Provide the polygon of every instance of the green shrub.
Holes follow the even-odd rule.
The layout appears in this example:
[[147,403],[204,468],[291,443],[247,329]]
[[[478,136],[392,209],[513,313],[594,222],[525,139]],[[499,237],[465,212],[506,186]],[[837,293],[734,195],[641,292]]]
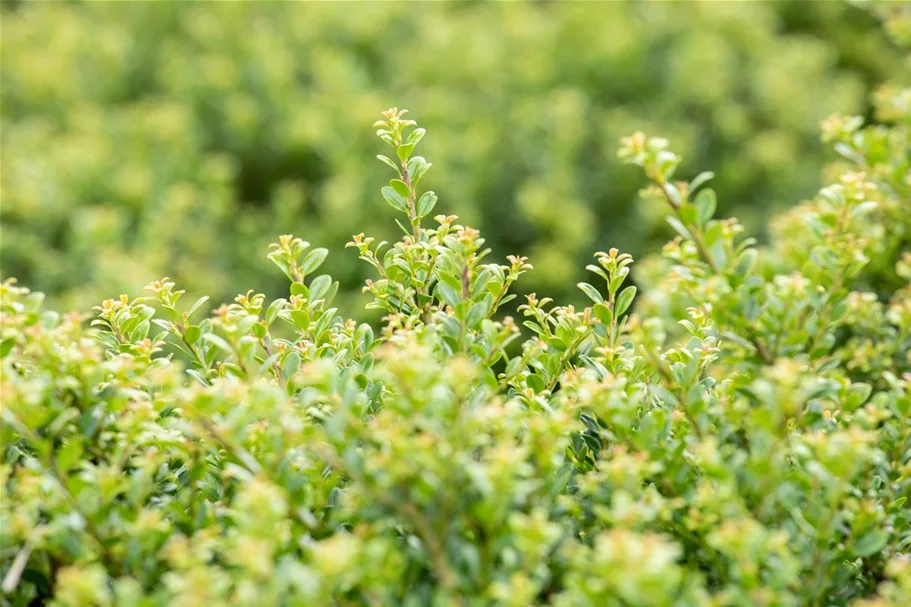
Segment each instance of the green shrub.
[[911,603],[911,393],[911,183],[909,89],[887,88],[878,96],[879,116],[893,125],[862,127],[860,118],[832,116],[823,129],[848,164],[816,197],[774,219],[770,246],[758,248],[734,219],[716,219],[716,197],[704,173],[685,183],[672,180],[680,160],[664,140],[637,133],[623,141],[620,156],[643,167],[653,184],[643,198],[663,201],[678,237],[640,275],[648,291],[632,315],[637,288],[627,284],[634,259],[612,248],[588,266],[593,283],[579,283],[588,307],[559,306],[530,294],[519,308],[522,322],[496,314],[530,266],[524,256],[493,263],[479,232],[438,211],[436,195],[427,189],[429,163],[415,152],[425,132],[394,108],[375,127],[392,151],[381,159],[395,175],[381,195],[398,216],[403,236],[390,245],[359,233],[350,244],[375,275],[366,285],[371,305],[386,314],[380,330],[342,318],[332,303],[340,285],[319,271],[328,251],[288,235],[273,244],[268,258],[292,281],[288,296],[271,301],[251,290],[206,316],[206,298],[188,305],[173,280],[155,281],[145,297],[110,299],[97,308],[90,330],[78,314],[62,316],[42,308],[42,297],[9,281],[2,285],[2,554],[4,604],[153,606],[284,605],[895,605]]
[[[521,294],[542,289],[569,302],[590,251],[614,246],[639,256],[667,239],[660,206],[631,203],[639,186],[635,172],[618,163],[612,143],[638,127],[670,136],[693,168],[715,166],[722,213],[734,211],[758,231],[772,206],[814,193],[824,158],[815,142],[817,123],[831,112],[865,113],[864,90],[900,71],[900,55],[866,13],[843,3],[366,3],[356,9],[337,3],[68,2],[21,2],[3,12],[0,78],[0,183],[3,271],[46,293],[57,306],[85,309],[110,293],[133,292],[166,273],[194,294],[229,299],[239,284],[259,284],[269,297],[281,295],[285,285],[260,276],[259,255],[277,232],[305,232],[313,243],[336,250],[383,211],[374,187],[382,167],[360,151],[371,145],[363,128],[378,108],[402,99],[432,129],[426,152],[447,168],[429,178],[451,212],[483,231],[497,256],[514,253],[533,257],[539,270],[520,284]],[[356,296],[366,268],[347,256],[332,256],[327,267],[340,282],[339,306],[347,312],[362,307]],[[376,238],[393,240],[395,228],[379,221],[371,228]]]

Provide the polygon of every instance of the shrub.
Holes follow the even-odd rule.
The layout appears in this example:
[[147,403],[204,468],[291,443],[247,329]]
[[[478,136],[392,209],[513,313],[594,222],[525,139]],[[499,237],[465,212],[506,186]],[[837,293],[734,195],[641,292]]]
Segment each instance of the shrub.
[[[428,178],[452,211],[484,232],[494,253],[532,256],[539,270],[519,283],[520,294],[542,289],[566,302],[581,302],[566,289],[579,280],[589,251],[614,246],[636,255],[652,250],[666,239],[660,206],[631,203],[639,186],[635,173],[617,162],[613,142],[637,127],[670,135],[694,168],[716,165],[721,212],[735,211],[758,231],[773,205],[813,194],[824,158],[815,142],[816,124],[830,112],[864,113],[864,83],[880,82],[901,69],[900,56],[868,15],[850,5],[832,2],[724,3],[369,3],[355,10],[333,3],[232,3],[228,6],[177,2],[103,3],[4,3],[0,76],[2,254],[5,273],[46,292],[54,304],[83,310],[112,293],[131,292],[167,273],[196,296],[233,297],[237,285],[258,284],[270,298],[285,291],[279,279],[261,278],[258,257],[275,233],[304,229],[311,242],[335,250],[383,211],[372,192],[382,167],[360,151],[371,145],[363,128],[378,108],[403,98],[433,131],[426,150],[447,169]],[[332,256],[327,267],[340,282],[339,306],[347,312],[363,306],[356,296],[366,268],[347,256]],[[376,221],[374,237],[392,241],[395,227]]]
[[860,118],[832,116],[823,131],[850,166],[817,196],[774,219],[770,246],[758,248],[734,219],[715,219],[716,199],[706,172],[685,183],[672,180],[680,160],[664,140],[637,133],[624,140],[620,156],[643,167],[652,183],[643,196],[664,202],[677,237],[641,277],[649,289],[635,314],[629,313],[638,289],[627,284],[634,259],[612,248],[588,266],[593,282],[578,285],[591,304],[581,309],[529,295],[519,309],[523,325],[497,314],[530,265],[523,256],[493,263],[479,232],[436,210],[437,196],[423,187],[431,164],[416,152],[425,133],[401,111],[389,110],[375,128],[392,152],[380,158],[394,176],[380,194],[397,215],[403,236],[392,245],[359,233],[349,244],[375,273],[364,289],[385,317],[380,331],[341,317],[332,303],[340,284],[319,271],[328,251],[288,235],[273,244],[268,257],[291,282],[289,296],[271,301],[250,290],[205,318],[206,298],[188,304],[169,278],[151,283],[144,297],[106,300],[87,329],[80,314],[60,315],[42,308],[42,297],[7,280],[2,287],[2,588],[8,605],[421,605],[907,605],[911,599],[911,423],[911,284],[908,90],[887,89],[878,97],[881,117],[894,125],[862,127]]

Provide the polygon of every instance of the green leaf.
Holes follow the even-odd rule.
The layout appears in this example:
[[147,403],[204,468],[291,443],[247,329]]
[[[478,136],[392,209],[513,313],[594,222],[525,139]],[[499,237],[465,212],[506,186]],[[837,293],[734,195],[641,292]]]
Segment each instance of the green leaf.
[[724,228],[721,222],[710,222],[705,231],[703,237],[704,244],[707,248],[711,249],[716,242],[722,237]]
[[637,287],[633,286],[628,286],[621,292],[617,298],[614,309],[615,309],[615,315],[618,319],[629,308],[637,292]]
[[3,358],[7,356],[15,344],[15,339],[11,337],[4,339],[0,343],[0,358]]
[[444,303],[450,306],[455,307],[461,299],[461,296],[459,291],[443,281],[437,282],[437,288],[436,288],[438,296]]
[[415,156],[409,160],[407,165],[412,185],[416,187],[420,182],[425,173],[433,166],[432,163],[428,163],[422,156]]
[[301,357],[297,352],[293,351],[286,355],[282,366],[283,372],[286,378],[289,378],[300,369],[301,363]]
[[410,194],[410,189],[406,183],[402,181],[397,179],[392,179],[389,183],[392,188],[406,201]]
[[559,338],[554,336],[547,338],[547,344],[561,352],[565,352],[568,348],[568,344]]
[[302,331],[306,331],[309,329],[311,322],[311,316],[306,310],[294,310],[290,312],[291,318],[295,325]]
[[214,345],[219,349],[228,354],[232,354],[233,351],[230,345],[224,339],[219,336],[212,333],[205,333],[202,337],[202,339],[209,342]]
[[281,311],[283,307],[288,301],[284,299],[278,299],[273,301],[268,308],[265,317],[265,321],[267,325],[271,325],[277,317]]
[[859,153],[844,143],[840,142],[836,142],[833,147],[837,153],[857,164],[865,165],[865,160],[862,154]]
[[401,174],[399,166],[392,160],[384,155],[377,155],[376,157],[383,162],[395,170],[397,174]]
[[199,340],[202,335],[202,332],[199,326],[195,325],[187,326],[184,332],[184,337],[187,342],[191,344],[195,344]]
[[599,267],[592,264],[586,265],[586,269],[596,274],[601,277],[606,281],[610,281],[607,275],[603,269]]
[[542,378],[535,374],[531,374],[526,377],[526,385],[534,391],[537,392],[543,392],[546,386]]
[[392,187],[386,186],[381,189],[382,195],[389,205],[400,212],[407,213],[407,201],[397,192]]
[[689,202],[681,205],[677,210],[681,222],[686,226],[697,225],[698,212],[695,206]]
[[868,214],[874,210],[879,206],[877,202],[873,201],[867,201],[863,202],[852,208],[851,213],[851,218],[858,218],[864,215]]
[[595,303],[602,303],[604,299],[598,290],[593,286],[587,283],[583,282],[577,283],[577,287],[581,290]]
[[710,189],[705,189],[697,196],[695,204],[697,211],[697,225],[703,226],[713,217],[716,209],[717,203],[715,192]]
[[290,293],[295,296],[302,297],[308,297],[309,289],[304,283],[295,281],[291,285],[290,289]]
[[403,233],[407,236],[411,236],[412,232],[412,230],[407,227],[397,218],[395,218],[395,222]]
[[690,193],[695,192],[699,187],[713,178],[714,178],[714,173],[710,171],[706,171],[701,173],[694,178],[690,183],[689,188]]
[[667,216],[666,220],[674,229],[679,234],[688,240],[692,240],[692,236],[687,228],[682,224],[678,218],[671,216]]
[[426,133],[426,130],[423,128],[415,128],[410,134],[406,141],[406,143],[411,145],[413,147],[419,143]]
[[196,301],[187,312],[188,317],[192,317],[200,308],[203,305],[209,300],[209,296],[203,296],[196,300]]
[[735,271],[738,276],[745,277],[752,269],[756,261],[758,254],[756,249],[751,248],[744,251],[740,256]]
[[881,530],[874,529],[857,540],[854,545],[854,552],[857,557],[868,557],[879,552],[885,547],[889,540],[889,536]]
[[607,326],[611,325],[613,318],[613,314],[608,306],[602,303],[599,303],[594,306],[593,310],[595,315],[599,320],[603,324]]
[[305,275],[312,273],[315,270],[320,267],[327,257],[328,253],[328,250],[324,248],[316,248],[308,253],[301,265],[301,272]]
[[396,150],[397,155],[403,162],[407,161],[411,154],[414,148],[414,144],[405,143],[407,144],[400,145]]
[[323,274],[317,277],[312,280],[309,288],[311,300],[315,301],[320,299],[328,292],[332,282],[331,276]]
[[420,198],[417,204],[416,214],[420,217],[426,217],[434,208],[437,202],[437,197],[433,191],[426,191]]

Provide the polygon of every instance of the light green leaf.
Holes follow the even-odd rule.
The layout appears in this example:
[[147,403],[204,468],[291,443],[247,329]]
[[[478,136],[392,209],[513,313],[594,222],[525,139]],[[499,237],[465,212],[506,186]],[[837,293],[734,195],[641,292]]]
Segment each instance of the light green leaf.
[[618,318],[628,310],[637,292],[637,287],[633,286],[628,286],[621,292],[617,298],[614,309],[615,316]]
[[577,287],[581,290],[595,303],[602,303],[604,299],[598,290],[593,286],[587,283],[583,282],[577,283]]
[[322,265],[328,255],[328,250],[324,248],[316,248],[308,253],[301,265],[301,272],[305,275],[310,274]]
[[407,200],[404,198],[390,186],[386,186],[381,189],[382,195],[389,205],[400,212],[407,213]]

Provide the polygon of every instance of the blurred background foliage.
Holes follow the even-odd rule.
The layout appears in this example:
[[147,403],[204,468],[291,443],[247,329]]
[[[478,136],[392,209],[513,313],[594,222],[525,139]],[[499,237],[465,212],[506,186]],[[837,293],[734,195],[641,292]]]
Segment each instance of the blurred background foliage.
[[616,247],[638,256],[659,246],[672,234],[662,220],[664,209],[634,202],[641,183],[637,171],[616,161],[617,138],[637,129],[664,134],[687,160],[679,175],[714,169],[721,213],[736,213],[754,230],[774,208],[814,193],[826,158],[818,139],[818,122],[833,111],[868,114],[867,90],[902,69],[901,56],[873,17],[853,5],[835,2],[526,3],[203,3],[199,2],[69,3],[4,3],[2,17],[0,216],[2,220],[2,274],[49,293],[58,305],[86,309],[107,295],[137,291],[148,282],[168,274],[192,293],[209,293],[227,300],[250,287],[271,295],[285,294],[286,279],[268,271],[264,255],[275,235],[292,232],[332,251],[327,264],[351,306],[368,268],[342,247],[358,231],[395,240],[392,212],[378,194],[388,170],[373,157],[380,151],[370,126],[387,106],[406,106],[428,131],[423,152],[435,165],[422,184],[440,195],[438,209],[482,230],[496,256],[528,254],[534,266],[525,287],[551,295],[576,297],[575,284],[592,250]]

